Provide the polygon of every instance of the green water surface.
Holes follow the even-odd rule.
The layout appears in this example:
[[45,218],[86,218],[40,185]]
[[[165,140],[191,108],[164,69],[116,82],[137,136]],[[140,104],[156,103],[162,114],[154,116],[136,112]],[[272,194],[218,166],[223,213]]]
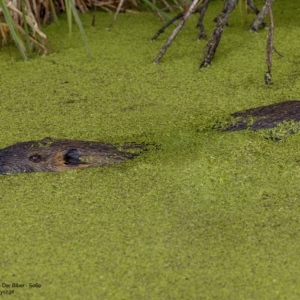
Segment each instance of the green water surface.
[[[7,299],[217,299],[300,299],[300,134],[295,134],[279,142],[264,139],[263,135],[249,131],[223,132],[212,130],[213,124],[238,110],[289,100],[300,99],[300,7],[297,1],[274,1],[275,47],[284,57],[273,54],[273,84],[267,87],[262,79],[266,71],[265,58],[266,30],[250,34],[247,29],[255,15],[248,15],[246,23],[242,24],[238,8],[231,16],[211,67],[198,72],[206,41],[197,41],[196,16],[192,16],[158,65],[151,63],[173,28],[168,29],[155,43],[150,40],[162,24],[150,13],[120,14],[112,29],[107,29],[113,14],[97,13],[95,28],[91,27],[92,15],[81,16],[93,58],[88,59],[80,34],[76,28],[70,47],[66,19],[62,15],[59,23],[44,28],[55,53],[23,62],[17,52],[10,45],[11,57],[4,46],[0,53],[0,149],[20,141],[37,140],[47,137],[100,141],[119,144],[126,142],[158,144],[134,160],[106,167],[59,173],[33,173],[0,177],[1,192],[0,211],[0,291],[14,291],[13,295],[1,295]],[[214,18],[222,8],[223,1],[212,1],[204,22],[208,33],[215,27]],[[30,283],[39,283],[41,288],[30,288]],[[13,287],[12,283],[24,284],[24,287]]]

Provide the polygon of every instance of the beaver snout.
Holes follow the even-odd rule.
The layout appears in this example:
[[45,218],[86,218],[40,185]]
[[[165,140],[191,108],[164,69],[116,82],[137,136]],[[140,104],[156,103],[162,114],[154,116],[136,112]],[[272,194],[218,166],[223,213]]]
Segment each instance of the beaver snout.
[[[113,145],[97,142],[92,142],[73,140],[56,140],[48,138],[39,141],[32,141],[15,144],[4,149],[0,150],[0,174],[8,174],[46,171],[49,172],[58,172],[73,169],[78,169],[92,167],[102,166],[113,163],[123,162],[139,155],[144,146],[136,144],[128,144],[120,149]],[[137,152],[133,150],[138,149],[140,150]]]

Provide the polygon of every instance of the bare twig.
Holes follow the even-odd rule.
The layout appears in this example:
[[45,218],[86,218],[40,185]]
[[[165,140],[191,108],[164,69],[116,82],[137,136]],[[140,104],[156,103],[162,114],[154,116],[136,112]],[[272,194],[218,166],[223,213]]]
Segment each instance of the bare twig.
[[267,40],[266,51],[266,57],[267,71],[265,74],[265,81],[266,85],[269,85],[271,82],[271,77],[272,60],[274,45],[274,23],[272,9],[272,0],[267,0],[268,4],[268,8],[270,17],[270,24],[268,36]]
[[199,0],[193,0],[193,1],[190,7],[187,12],[186,12],[182,18],[181,22],[178,25],[173,31],[171,35],[156,57],[154,61],[154,63],[158,63],[172,42],[176,37],[178,33],[181,29],[186,21],[192,13],[197,5]]
[[181,3],[180,5],[177,1],[178,0],[174,0],[172,1],[176,4],[174,5],[177,5],[179,9],[183,12],[184,10],[181,6],[185,5],[189,5],[185,2],[185,4]]
[[[37,32],[40,37],[44,40],[46,40],[46,35],[41,31],[35,18],[33,14],[31,12],[30,17],[27,14],[26,19],[26,20],[28,24],[31,28],[33,32]],[[22,16],[22,12],[15,7],[10,1],[7,5],[7,7],[17,15],[21,17]]]
[[173,10],[171,6],[166,2],[168,1],[162,0],[161,0],[164,5],[165,5],[165,9],[170,12],[174,11]]
[[205,29],[203,25],[203,19],[209,3],[211,1],[209,0],[205,0],[204,4],[202,6],[195,10],[195,12],[198,12],[200,14],[196,28],[200,27],[200,31],[197,37],[197,40],[201,39],[205,39],[206,41],[207,37],[205,31]]
[[278,56],[283,57],[284,57],[284,55],[277,51],[277,50],[273,45],[273,50]]
[[[202,39],[206,39],[206,36],[204,27],[202,23],[204,16],[205,13],[210,0],[205,0],[205,3],[200,7],[191,12],[193,13],[191,14],[198,13],[200,14],[196,28],[199,27],[200,29],[200,31],[197,37],[197,40]],[[163,27],[159,29],[155,35],[153,36],[152,41],[156,40],[160,34],[164,33],[165,29],[175,22],[177,20],[182,18],[185,14],[185,12],[182,12],[178,14],[166,23]]]
[[270,0],[266,0],[265,4],[264,5],[257,15],[256,19],[254,21],[249,28],[249,31],[258,31],[260,24],[263,24],[264,20],[263,20],[266,15],[267,14],[269,10],[269,6],[273,3],[274,0],[268,1]]
[[[247,0],[247,5],[253,10],[256,15],[260,14],[259,13],[259,11],[256,7],[251,0]],[[267,27],[267,24],[263,19],[261,23],[263,27],[263,28]]]
[[222,35],[224,27],[225,27],[229,16],[232,11],[235,7],[237,2],[237,0],[226,0],[222,11],[220,15],[217,19],[217,23],[215,29],[212,34],[207,44],[207,48],[206,53],[201,63],[200,68],[201,69],[208,66],[211,62],[214,56]]
[[247,5],[254,11],[256,15],[260,12],[259,11],[256,7],[251,0],[247,0]]
[[93,15],[92,22],[91,26],[94,27],[95,27],[95,23],[96,19],[95,21],[96,17],[96,6],[94,5]]
[[120,0],[120,1],[119,3],[116,11],[114,17],[109,26],[109,28],[111,28],[117,17],[123,5],[126,0]]
[[[173,8],[179,8],[182,12],[184,11],[183,7],[190,6],[190,5],[186,3],[187,4],[177,4],[179,3],[176,4],[171,6],[167,6],[161,9],[161,11],[167,11],[172,9],[173,12]],[[175,0],[173,1],[176,2]]]
[[164,30],[173,23],[177,20],[183,17],[185,13],[183,12],[181,12],[170,20],[160,29],[158,31],[152,38],[152,41],[155,41],[158,37],[160,34],[164,33]]

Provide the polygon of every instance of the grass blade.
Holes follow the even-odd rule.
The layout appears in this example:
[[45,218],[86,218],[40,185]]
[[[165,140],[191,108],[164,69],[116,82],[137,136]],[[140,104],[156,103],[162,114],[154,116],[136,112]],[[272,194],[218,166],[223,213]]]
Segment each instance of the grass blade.
[[72,29],[72,11],[71,6],[72,0],[65,0],[66,13],[68,22],[69,30],[69,42],[71,46]]
[[24,3],[25,2],[21,1],[21,9],[23,17],[24,26],[25,32],[26,44],[27,52],[31,54],[31,48],[30,44],[29,31],[27,22],[25,12]]
[[58,21],[58,19],[54,5],[53,0],[50,0],[50,5],[53,16],[54,22],[57,23]]
[[82,24],[80,19],[76,8],[72,0],[66,0],[66,2],[69,2],[69,6],[70,4],[74,16],[78,26],[79,26],[80,31],[86,48],[87,53],[90,59],[92,58],[91,55],[90,51],[86,37]]
[[18,35],[17,31],[15,29],[14,21],[13,21],[6,4],[5,0],[0,0],[0,6],[2,9],[5,20],[8,26],[13,39],[17,45],[18,48],[20,53],[24,60],[26,60],[28,59],[24,44]]

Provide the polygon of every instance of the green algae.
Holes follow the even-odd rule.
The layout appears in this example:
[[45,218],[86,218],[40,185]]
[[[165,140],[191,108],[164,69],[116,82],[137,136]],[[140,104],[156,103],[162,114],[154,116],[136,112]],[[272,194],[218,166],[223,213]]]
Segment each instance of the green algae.
[[[68,44],[68,31],[65,20],[45,28],[53,47],[60,50],[48,56],[38,57],[25,63],[13,52],[13,62],[2,48],[1,73],[0,106],[1,148],[20,141],[37,140],[47,137],[102,141],[119,144],[133,142],[159,145],[128,162],[101,168],[60,173],[36,173],[1,177],[1,236],[0,275],[2,283],[41,283],[41,288],[14,288],[14,296],[20,299],[298,299],[300,294],[299,229],[300,196],[299,134],[292,135],[278,144],[250,131],[222,132],[211,130],[214,124],[236,111],[292,99],[299,99],[299,70],[297,8],[285,9],[282,3],[274,2],[275,28],[275,46],[285,57],[274,56],[272,86],[266,87],[264,83],[266,30],[250,35],[240,23],[237,10],[231,18],[211,67],[199,72],[198,68],[205,43],[194,41],[197,34],[194,26],[197,19],[194,15],[159,64],[151,63],[171,29],[154,43],[149,40],[161,25],[151,14],[119,15],[112,31],[106,29],[113,15],[98,14],[95,28],[91,28],[91,15],[82,16],[93,59],[90,63],[79,35],[75,31],[72,49]],[[213,19],[224,3],[215,1],[205,20],[208,32],[214,27]]]

